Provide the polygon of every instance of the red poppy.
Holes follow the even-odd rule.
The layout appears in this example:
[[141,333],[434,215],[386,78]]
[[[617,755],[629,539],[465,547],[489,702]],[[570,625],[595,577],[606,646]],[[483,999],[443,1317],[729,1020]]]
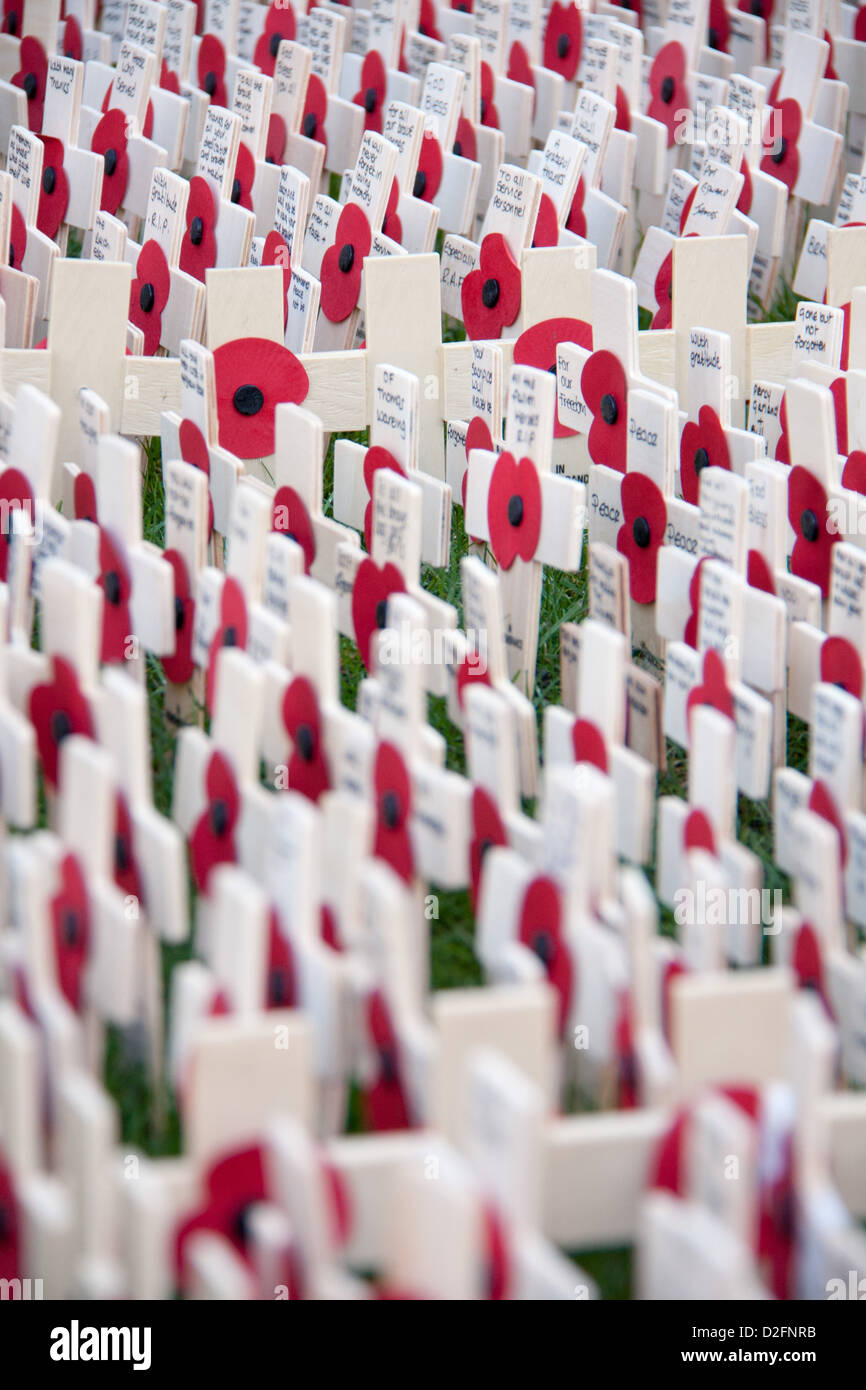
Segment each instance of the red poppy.
[[848,436],[847,379],[843,373],[831,383],[830,389],[833,400],[837,442],[837,452],[845,456],[849,455]]
[[699,706],[710,706],[718,710],[732,720],[734,719],[734,704],[732,695],[728,686],[723,658],[717,650],[710,648],[704,653],[702,668],[702,681],[691,690],[687,699],[687,726],[690,731],[692,710]]
[[[800,164],[798,142],[802,127],[802,113],[798,102],[791,97],[780,102],[778,106],[771,106],[765,122],[763,141],[763,146],[766,152],[760,162],[760,170],[783,182],[792,194],[799,175]],[[777,130],[781,123],[781,133]]]
[[776,585],[771,569],[764,555],[759,550],[749,549],[747,556],[747,583],[751,587],[776,596]]
[[403,1082],[398,1039],[384,995],[376,989],[367,1001],[366,1014],[367,1034],[375,1052],[376,1066],[375,1079],[365,1087],[363,1094],[365,1116],[367,1128],[376,1132],[412,1127],[407,1094]]
[[288,765],[288,786],[315,802],[330,786],[329,769],[323,746],[320,712],[315,688],[306,677],[298,676],[289,683],[284,696],[282,710],[283,721],[293,745]]
[[265,1007],[269,1009],[292,1008],[297,1006],[299,994],[294,952],[291,943],[281,928],[279,913],[276,908],[272,908],[269,917],[269,939],[266,996]]
[[382,234],[399,244],[402,239],[402,224],[397,211],[400,197],[400,189],[398,180],[395,176],[392,180],[391,188],[382,225]]
[[617,85],[615,97],[616,116],[615,121],[615,129],[631,133],[631,119],[629,102],[625,92],[621,86]]
[[710,0],[708,27],[708,46],[717,51],[727,53],[730,36],[730,22],[727,11],[725,0]]
[[272,0],[268,10],[263,31],[256,43],[253,58],[254,63],[265,75],[273,77],[280,43],[284,41],[295,41],[296,29],[294,9],[283,0]]
[[95,487],[92,477],[82,470],[75,476],[73,488],[73,508],[75,520],[85,520],[94,523],[98,522],[98,511]]
[[197,70],[198,86],[210,99],[212,104],[223,107],[229,106],[225,79],[226,61],[226,54],[221,40],[212,34],[205,34],[201,40],[198,53]]
[[848,455],[842,471],[841,482],[843,489],[866,496],[866,452],[859,450],[855,450]]
[[472,824],[473,834],[469,849],[470,875],[470,892],[473,910],[477,904],[484,861],[488,850],[495,847],[503,847],[508,845],[507,834],[496,803],[486,790],[480,787],[474,787],[472,798]]
[[541,529],[542,495],[538,472],[532,461],[524,456],[518,463],[513,454],[506,451],[499,455],[490,480],[487,503],[487,517],[491,548],[499,566],[508,571],[517,557],[527,562],[532,560],[537,547]]
[[683,496],[687,502],[697,505],[699,496],[699,476],[705,467],[718,467],[730,471],[730,458],[726,434],[714,409],[707,404],[700,407],[697,422],[688,421],[682,431],[680,450],[680,472]]
[[311,73],[307,85],[304,108],[301,124],[301,133],[307,138],[322,143],[327,149],[326,122],[328,105],[327,90],[319,76]]
[[129,604],[132,588],[131,577],[122,546],[115,541],[106,528],[100,528],[99,557],[100,572],[97,581],[104,594],[102,616],[101,661],[109,663],[118,662],[124,660],[131,629],[131,618]]
[[861,5],[857,11],[854,29],[854,36],[857,41],[862,42],[866,42],[866,5]]
[[436,24],[436,12],[433,0],[421,0],[419,9],[418,26],[418,33],[437,42],[442,42],[442,38]]
[[586,191],[585,182],[582,175],[578,181],[566,222],[566,229],[576,235],[585,238],[587,233],[587,224],[584,206],[584,200]]
[[684,630],[684,642],[697,651],[697,636],[700,617],[700,602],[701,570],[709,557],[705,556],[695,565],[690,582],[688,594],[690,606],[690,612]]
[[706,813],[698,808],[694,808],[688,814],[683,829],[683,847],[688,851],[700,849],[716,857],[717,852],[714,832],[710,821]]
[[654,284],[654,292],[657,308],[650,325],[652,329],[667,329],[671,327],[672,321],[673,273],[673,253],[671,250],[662,262],[657,273]]
[[374,787],[376,807],[376,826],[373,853],[384,861],[407,883],[411,882],[414,872],[414,859],[409,827],[412,810],[412,795],[410,777],[400,750],[390,742],[381,742],[377,748],[374,771]]
[[71,58],[77,63],[81,63],[83,56],[83,48],[85,44],[78,20],[72,14],[64,21],[63,32],[63,42],[60,43],[64,58]]
[[460,12],[469,14],[473,14],[473,0],[451,0],[451,9]]
[[[16,1195],[11,1173],[4,1163],[0,1152],[0,1279],[8,1280],[19,1277],[19,1221]],[[4,20],[4,32],[11,32],[6,30]]]
[[52,660],[52,683],[33,687],[29,702],[29,716],[35,730],[38,749],[45,779],[51,789],[56,788],[60,745],[70,733],[93,737],[93,726],[88,702],[80,690],[74,667],[62,657],[54,656]]
[[532,243],[533,248],[555,247],[558,243],[559,233],[559,224],[556,209],[548,193],[542,193],[541,196],[533,234]]
[[794,466],[789,475],[788,498],[788,519],[797,536],[791,557],[791,572],[820,586],[823,597],[828,597],[832,557],[832,548],[840,539],[838,532],[829,530],[826,492],[818,479],[802,466]]
[[[22,27],[23,5],[23,0],[3,0],[2,12],[3,16],[0,26],[0,32],[15,37],[19,36]],[[2,1171],[2,1165],[0,1165],[0,1171]]]
[[846,827],[833,794],[825,782],[819,779],[813,782],[807,806],[808,810],[818,815],[836,830],[839,843],[840,863],[843,869],[846,865],[848,856]]
[[753,197],[753,184],[749,166],[745,158],[741,162],[740,171],[744,180],[736,205],[737,210],[747,217],[750,213]]
[[196,1232],[212,1232],[226,1239],[241,1258],[246,1258],[249,1230],[246,1219],[249,1208],[268,1199],[262,1150],[254,1146],[218,1160],[210,1169],[206,1180],[207,1194],[206,1205],[197,1213],[180,1224],[175,1237],[175,1257],[179,1280],[183,1286],[186,1280],[185,1254],[188,1241]]
[[178,76],[168,65],[165,59],[162,59],[160,72],[159,85],[162,90],[166,90],[178,96],[181,96],[180,82]]
[[407,476],[406,471],[388,450],[382,446],[373,446],[366,451],[363,468],[363,476],[368,495],[370,499],[365,510],[364,523],[364,540],[369,552],[372,548],[372,533],[373,489],[375,473],[381,469],[394,471],[403,477]]
[[863,662],[855,646],[849,640],[838,635],[826,637],[822,645],[820,661],[820,678],[822,682],[838,686],[858,699],[862,698],[864,681]]
[[796,976],[798,988],[813,990],[822,1001],[827,1012],[833,1017],[825,985],[825,976],[819,937],[810,923],[804,921],[796,932],[791,958],[791,966]]
[[386,83],[387,77],[384,63],[379,53],[374,49],[365,54],[361,74],[361,88],[352,99],[353,103],[362,107],[365,111],[364,126],[365,131],[370,130],[381,133],[382,129],[382,110],[386,96]]
[[461,289],[461,300],[463,319],[469,339],[499,339],[504,328],[514,323],[519,313],[521,300],[521,272],[504,237],[499,232],[485,235],[480,247],[479,266],[465,276]]
[[164,552],[163,558],[171,565],[174,575],[175,645],[174,653],[169,656],[163,656],[162,663],[167,682],[177,685],[183,685],[191,679],[195,669],[192,657],[192,647],[195,605],[186,564],[180,552],[171,549]]
[[691,104],[686,84],[687,58],[683,47],[677,40],[664,44],[653,60],[649,78],[650,98],[648,109],[649,117],[660,121],[667,129],[667,147],[672,148],[675,143],[677,130]]
[[206,789],[207,805],[194,828],[190,840],[191,866],[194,879],[199,890],[207,894],[211,871],[222,863],[235,863],[234,829],[240,812],[240,798],[231,766],[223,754],[216,750],[210,758],[206,775]]
[[428,203],[432,202],[440,188],[443,172],[443,156],[439,142],[432,131],[425,131],[421,144],[421,149],[413,187],[413,196]]
[[181,245],[179,264],[182,271],[205,283],[206,270],[215,266],[217,250],[215,233],[216,207],[213,193],[205,179],[195,175],[191,180],[186,213],[186,226]]
[[621,990],[619,996],[618,1012],[614,1028],[614,1043],[617,1078],[617,1101],[619,1109],[634,1108],[639,1104],[639,1087],[640,1083],[638,1058],[635,1047],[631,1000],[628,990]]
[[[576,318],[562,317],[543,320],[522,333],[514,343],[513,360],[516,365],[525,365],[555,374],[556,370],[558,345],[564,342],[572,342],[587,350],[592,349],[592,325]],[[560,423],[557,415],[554,426],[554,438],[572,436],[575,432]]]
[[23,216],[17,205],[13,203],[11,213],[10,241],[9,254],[9,266],[21,270],[26,252],[27,242],[27,227]]
[[593,418],[588,437],[588,450],[594,463],[605,465],[622,473],[626,472],[628,428],[627,395],[627,380],[624,368],[615,354],[607,350],[598,350],[585,362],[581,375],[581,391],[587,407]]
[[256,172],[254,156],[247,145],[242,139],[239,143],[231,192],[230,201],[244,208],[249,211],[253,211],[252,192]]
[[[849,301],[841,306],[843,313],[843,332],[840,359],[840,370],[847,371],[849,364],[850,334],[851,326],[851,302]],[[850,225],[863,225],[861,224],[847,224]]]
[[456,692],[459,708],[464,709],[464,693],[467,687],[476,684],[482,684],[490,688],[491,682],[489,671],[485,663],[479,661],[477,651],[472,647],[463,658],[455,672],[455,680]]
[[520,941],[534,952],[542,962],[548,979],[558,994],[558,1029],[561,1034],[567,1022],[573,987],[573,968],[570,952],[563,937],[563,914],[560,890],[549,877],[538,876],[528,885],[523,898],[518,936]]
[[282,165],[284,157],[287,135],[287,129],[285,121],[282,116],[275,112],[270,115],[269,119],[265,153],[265,162],[275,165]]
[[561,75],[567,83],[573,81],[576,76],[582,49],[582,21],[580,11],[575,4],[564,5],[555,0],[548,15],[543,44],[543,63],[546,68]]
[[48,68],[48,60],[42,44],[34,37],[27,35],[21,39],[19,52],[20,70],[11,77],[12,84],[24,90],[27,98],[28,127],[32,132],[39,133],[42,127]]
[[[209,480],[210,477],[210,457],[207,442],[198,426],[190,419],[182,419],[179,428],[179,442],[181,459],[201,470]],[[208,490],[208,532],[209,538],[213,528],[213,498]]]
[[307,374],[299,360],[284,345],[265,339],[253,337],[233,340],[214,350],[214,360],[220,445],[241,458],[265,457],[274,451],[275,411],[278,404],[287,402],[299,404],[306,398],[309,384]]
[[321,308],[326,317],[333,323],[345,321],[356,307],[359,299],[364,258],[369,255],[372,242],[371,230],[363,210],[355,203],[347,203],[342,210],[337,225],[334,244],[324,253],[321,269]]
[[679,234],[682,235],[697,192],[697,185],[694,186],[687,195],[680,215],[679,224]]
[[489,128],[499,129],[499,114],[495,102],[495,80],[492,67],[482,59],[480,66],[480,124]]
[[100,120],[94,130],[91,142],[91,151],[103,155],[104,164],[100,209],[114,216],[123,202],[126,193],[129,171],[129,159],[127,151],[126,115],[118,109],[110,109]]
[[134,831],[132,818],[126,798],[122,792],[118,792],[115,799],[114,870],[114,882],[126,896],[131,897],[140,902],[142,898],[142,889],[134,852]]
[[604,737],[598,725],[593,721],[583,718],[577,718],[574,723],[572,731],[572,742],[576,764],[588,763],[596,767],[606,775],[608,771],[607,749]]
[[497,1208],[491,1203],[485,1203],[482,1208],[483,1256],[484,1284],[481,1297],[488,1301],[506,1301],[512,1299],[511,1269],[512,1261],[505,1224]]
[[136,275],[131,284],[129,314],[130,321],[143,331],[144,337],[144,355],[153,356],[160,346],[162,325],[161,316],[168,303],[171,286],[171,272],[164,253],[158,242],[152,239],[145,242],[140,251],[136,265]]
[[352,597],[352,610],[353,628],[358,649],[365,666],[369,671],[371,659],[371,643],[374,631],[385,628],[387,612],[387,600],[394,593],[405,592],[405,585],[400,571],[390,562],[379,568],[371,558],[367,557],[360,564],[354,583]]
[[64,168],[64,146],[59,139],[43,135],[42,142],[44,147],[43,170],[38,204],[37,229],[51,239],[55,239],[67,211],[69,199],[69,184]]
[[0,527],[0,580],[5,582],[7,578],[8,562],[11,528],[11,511],[24,508],[31,520],[35,520],[35,502],[31,486],[25,475],[16,467],[6,467],[0,475],[0,513],[7,519],[6,524]]
[[86,884],[81,867],[75,855],[70,853],[65,855],[59,866],[59,888],[50,903],[57,982],[61,992],[71,1007],[77,1011],[82,1001],[85,972],[89,955],[90,939],[89,907]]
[[477,161],[477,143],[474,129],[467,117],[461,115],[458,121],[454,143],[451,150],[456,156],[465,158],[472,161]]
[[266,236],[262,252],[262,266],[280,266],[283,271],[284,327],[287,322],[289,305],[288,301],[292,280],[292,274],[289,248],[283,236],[277,230],[271,230]]
[[316,555],[315,532],[303,499],[297,491],[284,484],[276,491],[272,515],[272,529],[280,534],[284,534],[299,545],[303,551],[305,573],[309,574]]
[[534,74],[525,47],[518,39],[511,44],[508,57],[507,74],[508,79],[530,87],[534,90],[535,86]]
[[236,579],[230,576],[224,580],[220,598],[220,624],[211,642],[208,659],[206,703],[209,711],[213,711],[215,704],[219,654],[224,647],[235,647],[245,650],[247,639],[247,620],[246,605],[243,592]]
[[617,550],[626,556],[629,562],[629,582],[631,599],[640,604],[652,603],[656,596],[657,553],[664,541],[667,518],[665,501],[661,492],[652,480],[644,474],[635,472],[624,475],[621,494],[624,523],[617,533]]
[[774,450],[774,456],[775,460],[785,464],[790,464],[790,453],[787,426],[787,411],[785,395],[783,394],[780,401],[778,418],[780,427],[780,432]]
[[332,907],[328,904],[323,903],[320,907],[320,934],[322,939],[330,948],[339,953],[344,951],[345,945],[342,939],[336,914]]

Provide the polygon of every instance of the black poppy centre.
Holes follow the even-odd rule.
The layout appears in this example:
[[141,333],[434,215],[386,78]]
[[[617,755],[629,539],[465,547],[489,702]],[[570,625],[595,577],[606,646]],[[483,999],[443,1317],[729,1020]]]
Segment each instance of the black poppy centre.
[[517,528],[522,524],[524,517],[524,503],[522,497],[518,494],[514,494],[509,498],[507,508],[507,515],[510,526]]
[[298,729],[295,738],[295,745],[298,752],[303,761],[308,763],[312,761],[315,751],[315,735],[312,727],[308,724],[301,724]]
[[560,60],[566,59],[570,51],[571,45],[570,37],[567,34],[563,33],[558,36],[556,47],[557,54]]
[[264,395],[260,388],[253,384],[248,383],[238,387],[234,393],[233,404],[236,411],[240,414],[246,416],[253,416],[259,413],[264,405]]
[[55,745],[59,745],[72,731],[72,724],[69,716],[67,712],[63,710],[58,710],[52,713],[50,720],[50,731],[51,737]]
[[482,290],[482,302],[487,309],[493,309],[498,302],[500,295],[500,286],[498,281],[494,278],[489,278],[484,283]]
[[189,236],[191,244],[198,247],[202,241],[204,233],[204,224],[201,217],[196,216],[191,220],[189,231]]
[[640,516],[635,519],[632,530],[634,541],[639,548],[643,549],[649,546],[651,539],[651,529],[648,521],[644,516]]
[[806,509],[801,513],[800,523],[801,531],[805,540],[812,543],[817,542],[820,532],[820,528],[817,516],[812,509]]
[[117,164],[117,151],[113,147],[106,150],[104,157],[104,168],[105,174],[109,177],[113,176],[116,170]]
[[155,291],[152,283],[147,282],[141,286],[139,297],[139,301],[140,307],[143,312],[148,314],[152,312],[155,304]]
[[227,832],[229,824],[229,810],[226,801],[220,798],[212,803],[209,810],[209,821],[212,832],[216,837],[221,838]]
[[694,465],[695,473],[698,474],[709,465],[709,456],[706,448],[701,447],[696,450],[694,457]]
[[56,185],[56,174],[55,170],[51,165],[44,169],[42,180],[42,187],[46,195],[50,196],[54,193]]
[[778,147],[774,152],[771,157],[773,163],[779,165],[783,162],[786,156],[788,147],[786,137],[782,136],[779,141]]
[[375,110],[377,102],[377,94],[375,88],[370,87],[365,90],[363,106],[365,110],[368,114]]
[[600,411],[603,421],[610,426],[614,425],[617,421],[619,412],[616,398],[610,393],[605,393],[600,402]]
[[354,246],[350,243],[346,243],[341,247],[338,258],[338,265],[341,272],[347,274],[351,271],[354,264],[355,254]]
[[673,77],[669,75],[664,78],[661,85],[660,92],[660,96],[663,103],[670,104],[673,98],[675,89],[675,85]]
[[393,791],[387,791],[382,798],[382,820],[387,829],[393,830],[399,826],[401,818],[401,803],[398,794]]

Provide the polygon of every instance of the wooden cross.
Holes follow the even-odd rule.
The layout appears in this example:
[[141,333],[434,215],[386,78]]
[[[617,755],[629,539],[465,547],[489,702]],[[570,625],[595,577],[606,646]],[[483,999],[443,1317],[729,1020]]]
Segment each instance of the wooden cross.
[[550,452],[556,391],[549,374],[532,368],[512,367],[505,432],[505,451],[499,455],[481,450],[471,450],[466,491],[466,526],[469,534],[486,540],[500,569],[506,637],[509,648],[509,670],[530,695],[534,685],[542,572],[544,563],[572,573],[580,567],[586,498],[584,485],[550,472]]

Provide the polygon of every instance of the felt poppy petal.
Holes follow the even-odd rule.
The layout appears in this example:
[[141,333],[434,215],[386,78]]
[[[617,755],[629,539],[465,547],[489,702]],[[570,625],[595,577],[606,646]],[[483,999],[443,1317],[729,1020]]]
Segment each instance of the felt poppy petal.
[[180,552],[173,550],[166,550],[163,557],[171,566],[174,573],[175,635],[175,649],[173,655],[162,657],[162,664],[168,682],[182,686],[192,678],[195,668],[192,656],[192,646],[195,606],[191,591],[186,564]]
[[225,343],[214,351],[214,360],[220,445],[241,458],[263,457],[274,453],[275,407],[284,402],[299,404],[306,398],[309,384],[306,371],[298,359],[283,345],[266,339],[251,337]]
[[385,99],[386,85],[386,73],[383,61],[379,53],[374,48],[366,54],[362,66],[360,90],[352,97],[352,102],[365,110],[364,129],[382,133],[382,105]]
[[129,601],[132,589],[130,570],[121,544],[113,538],[105,528],[100,529],[99,559],[100,571],[98,582],[103,591],[101,660],[108,663],[123,661],[132,629]]
[[461,115],[458,121],[454,144],[451,151],[459,157],[465,158],[474,162],[477,161],[477,143],[474,129],[471,123],[465,116]]
[[776,587],[774,577],[767,561],[761,552],[754,549],[750,549],[747,556],[747,581],[749,586],[774,595],[776,594]]
[[862,495],[866,495],[866,451],[856,450],[849,454],[843,468],[841,482],[844,489],[855,492]]
[[86,967],[88,961],[91,937],[87,888],[81,866],[75,854],[65,854],[59,866],[59,887],[50,904],[53,931],[54,953],[58,987],[72,1009],[78,1010],[82,1002]]
[[213,194],[205,179],[195,175],[191,180],[186,215],[186,227],[181,244],[180,269],[204,283],[207,270],[215,265],[217,252],[215,232],[216,208]]
[[825,782],[819,779],[813,783],[808,802],[808,809],[821,817],[835,828],[839,839],[840,855],[840,862],[843,868],[846,866],[848,853],[847,844],[847,835],[844,821],[832,792]]
[[209,96],[211,103],[217,106],[227,106],[228,102],[225,79],[226,61],[226,54],[221,40],[212,34],[205,34],[201,40],[198,53],[197,72],[199,88]]
[[517,557],[529,562],[536,552],[540,534],[542,501],[540,480],[537,469],[530,459],[522,458],[518,463],[510,452],[502,452],[493,469],[488,493],[487,516],[492,551],[502,569],[510,569]]
[[487,791],[480,787],[474,787],[472,798],[472,813],[473,835],[470,845],[470,890],[474,909],[477,902],[485,856],[490,848],[506,846],[508,842],[507,834],[496,803]]
[[164,253],[158,243],[151,239],[142,246],[136,266],[136,275],[131,285],[129,318],[132,322],[143,331],[145,355],[154,355],[160,346],[162,322],[162,313],[168,302],[171,284],[171,272]]
[[[531,366],[555,374],[556,370],[558,345],[564,342],[572,342],[588,350],[592,348],[592,325],[576,318],[562,317],[545,320],[524,331],[515,342],[513,352],[514,364]],[[554,427],[554,438],[560,438],[570,436],[576,433],[560,423],[557,415]]]
[[309,573],[316,556],[316,542],[314,529],[304,501],[294,488],[284,485],[278,489],[275,495],[272,519],[272,529],[289,537],[301,546],[304,555],[305,573]]
[[303,114],[301,124],[301,132],[307,139],[313,139],[327,147],[326,122],[328,105],[327,98],[327,91],[321,79],[312,72],[308,81]]
[[206,778],[208,804],[194,827],[190,840],[191,867],[196,884],[200,891],[207,893],[211,873],[219,864],[235,862],[236,855],[233,831],[237,817],[239,798],[230,766],[222,753],[215,752],[211,757]]
[[37,746],[46,781],[51,788],[56,788],[60,745],[70,733],[93,737],[93,726],[88,703],[79,688],[75,669],[63,658],[55,656],[53,660],[53,678],[50,683],[34,687],[30,695],[29,716],[36,733]]
[[797,537],[791,555],[791,569],[794,574],[819,585],[825,598],[829,592],[833,545],[840,540],[839,532],[829,530],[826,493],[821,483],[807,470],[800,465],[793,467],[789,476],[788,517]]
[[37,229],[53,240],[56,236],[65,217],[69,201],[69,184],[64,167],[64,146],[59,139],[43,136],[42,141],[44,148],[42,181],[37,212]]
[[650,118],[660,121],[667,129],[667,148],[672,148],[676,141],[678,126],[682,118],[682,112],[689,109],[691,104],[685,87],[686,55],[683,47],[678,41],[674,40],[664,44],[653,60],[649,78],[650,98],[648,113]]
[[800,164],[798,142],[802,125],[802,114],[798,101],[788,97],[777,106],[772,103],[765,122],[763,144],[766,152],[760,162],[761,171],[783,182],[791,194],[799,176]]
[[440,188],[444,167],[442,151],[438,141],[432,131],[425,131],[422,140],[418,166],[413,187],[413,196],[429,203],[433,201]]
[[558,244],[559,232],[559,225],[555,207],[549,195],[542,192],[531,245],[535,248],[554,247]]
[[20,70],[11,77],[12,84],[25,90],[27,97],[28,128],[37,135],[42,130],[42,124],[47,80],[48,60],[42,44],[32,35],[26,35],[21,39],[19,51]]
[[593,462],[605,465],[622,473],[626,471],[628,431],[627,382],[625,371],[616,355],[607,350],[599,350],[586,360],[581,375],[581,391],[587,406],[593,417],[588,437],[588,449]]
[[369,254],[372,241],[371,229],[363,212],[359,206],[350,203],[344,207],[337,224],[334,244],[324,254],[321,269],[321,310],[331,322],[343,322],[357,306],[360,294],[364,258]]
[[579,718],[575,721],[572,731],[572,741],[576,763],[590,763],[606,774],[608,770],[607,750],[603,734],[596,723],[587,719]]
[[94,131],[91,142],[91,151],[102,155],[104,160],[101,204],[101,209],[112,215],[116,214],[126,195],[129,170],[125,114],[117,109],[111,109],[102,116]]
[[549,980],[559,998],[558,1024],[561,1035],[568,1018],[573,986],[573,971],[570,953],[562,935],[562,909],[560,892],[556,884],[548,877],[538,876],[527,886],[522,903],[518,939],[536,954],[543,963]]
[[617,550],[629,560],[630,597],[637,603],[650,603],[655,600],[658,550],[663,543],[667,519],[667,512],[663,494],[648,476],[636,472],[626,474],[621,485],[621,493],[624,521],[617,534]]
[[405,584],[399,570],[390,562],[379,568],[371,558],[366,558],[358,568],[352,594],[352,617],[356,643],[365,666],[369,671],[371,658],[371,642],[374,632],[385,625],[387,599],[393,594],[405,592]]
[[480,247],[479,266],[464,277],[461,289],[461,304],[464,323],[469,337],[473,340],[499,338],[504,327],[512,325],[519,314],[521,298],[521,279],[520,270],[504,237],[499,232],[486,235]]
[[507,75],[508,79],[535,89],[535,80],[531,65],[525,47],[519,40],[515,40],[511,45],[508,58]]
[[377,1053],[377,1070],[375,1078],[363,1091],[363,1106],[368,1129],[378,1132],[408,1128],[411,1124],[407,1095],[403,1085],[398,1042],[383,995],[377,989],[370,998],[367,1008],[367,1028]]
[[388,863],[405,882],[411,882],[414,872],[414,858],[409,828],[412,808],[411,781],[402,755],[395,745],[382,741],[377,750],[374,772],[377,818],[374,842],[374,854]]
[[715,856],[716,852],[715,837],[711,822],[705,812],[698,808],[693,808],[689,813],[683,828],[683,845],[686,850],[700,849]]
[[862,698],[864,681],[863,662],[855,646],[849,640],[838,635],[833,635],[826,638],[821,647],[820,670],[821,681],[830,684],[837,685],[858,699]]
[[13,202],[11,213],[10,244],[9,265],[14,268],[21,269],[26,252],[27,240],[27,230],[24,218],[19,208]]
[[719,652],[711,648],[704,653],[701,684],[693,688],[687,699],[687,723],[690,728],[692,710],[699,705],[711,705],[732,720],[734,719],[734,708],[733,697],[727,683],[726,673],[723,660]]
[[543,42],[543,63],[547,69],[560,74],[567,83],[575,79],[581,55],[582,41],[582,24],[580,12],[575,4],[561,4],[558,0],[554,0],[549,13]]

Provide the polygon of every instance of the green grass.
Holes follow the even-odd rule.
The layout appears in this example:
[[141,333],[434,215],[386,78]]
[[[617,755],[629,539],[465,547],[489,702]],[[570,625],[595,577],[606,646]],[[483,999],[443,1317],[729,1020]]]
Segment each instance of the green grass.
[[[168,1088],[153,1085],[138,1039],[113,1028],[107,1033],[106,1083],[118,1103],[123,1141],[154,1155],[179,1153],[181,1139],[176,1107]],[[587,563],[576,576],[546,570],[542,592],[536,681],[533,700],[538,717],[539,740],[543,707],[560,699],[559,634],[561,623],[582,620],[588,608]],[[430,973],[433,989],[471,987],[484,982],[474,947],[474,923],[467,892],[445,892],[433,884],[429,890],[438,897],[438,916],[432,919]],[[163,717],[165,681],[158,661],[148,659],[147,676],[149,697],[154,802],[161,813],[169,815],[176,731]],[[739,798],[739,837],[765,864],[765,887],[781,889],[787,901],[790,884],[772,862],[772,822],[769,804]],[[571,1252],[608,1298],[629,1298],[632,1275],[631,1250]],[[144,537],[162,547],[165,540],[159,440],[145,441],[146,465],[143,482]],[[454,512],[450,565],[441,570],[424,569],[423,584],[433,593],[455,606],[462,621],[459,563],[469,548],[460,512]],[[464,773],[465,763],[462,735],[447,717],[445,701],[429,697],[429,722],[445,739],[447,768]],[[340,638],[341,698],[348,708],[355,709],[363,667],[353,642]],[[666,771],[658,777],[658,795],[687,795],[687,761],[684,751],[668,741]],[[806,768],[808,753],[807,727],[791,717],[788,726],[788,761],[793,767]],[[192,941],[181,946],[162,946],[165,1000],[174,967],[194,953]],[[796,297],[783,286],[767,319],[791,319],[795,311]],[[333,515],[333,436],[324,466],[325,511]],[[354,1091],[349,1108],[348,1128],[352,1133],[362,1127],[357,1095]],[[463,336],[462,327],[446,319],[442,337],[453,342]],[[674,933],[673,916],[664,910],[661,929]],[[365,444],[365,432],[347,436]],[[636,660],[648,661],[646,653],[636,653]],[[652,883],[654,864],[647,870]]]

